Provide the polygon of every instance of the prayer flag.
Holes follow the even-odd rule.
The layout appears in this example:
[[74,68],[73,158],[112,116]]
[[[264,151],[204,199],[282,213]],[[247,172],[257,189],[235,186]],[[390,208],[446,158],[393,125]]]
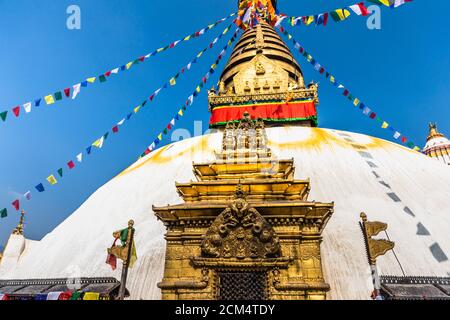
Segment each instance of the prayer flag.
[[54,96],[57,102],[58,101],[62,100],[62,93],[59,91],[55,93]]
[[55,101],[52,95],[47,95],[45,98],[46,103],[47,105],[51,105],[51,104],[55,103]]
[[73,86],[72,99],[75,99],[76,97],[79,93],[81,89],[81,83],[79,83]]
[[180,109],[178,113],[180,116],[183,116],[183,110]]
[[26,113],[30,113],[31,112],[32,104],[33,103],[29,102],[23,105],[23,106]]
[[176,79],[175,78],[171,78],[170,81],[170,85],[173,86],[176,84]]
[[8,213],[6,208],[5,208],[1,210],[0,213],[0,217],[2,218],[6,218]]
[[99,300],[100,295],[99,293],[91,292],[86,292],[83,297],[83,300]]
[[134,113],[140,112],[139,111],[141,107],[142,106],[138,106],[134,108]]
[[390,5],[393,6],[395,8],[396,8],[408,2],[412,2],[412,0],[395,0],[393,4]]
[[41,100],[41,98],[35,100],[35,105],[36,107],[40,106]]
[[397,132],[395,132],[393,137],[395,138],[393,139],[398,139],[401,135],[401,133]]
[[125,119],[123,119],[117,123],[119,124],[117,125],[121,126],[125,121]]
[[117,74],[119,72],[119,68],[114,68],[116,69],[111,70],[112,75],[113,74]]
[[20,113],[20,106],[18,106],[12,109],[12,110],[15,116],[18,117]]
[[382,127],[384,129],[388,128],[389,124],[387,122],[383,122]]
[[346,9],[338,9],[329,13],[331,14],[331,15],[334,20],[334,21],[339,22],[344,20],[350,16],[350,12]]
[[88,82],[87,81],[83,81],[82,83],[81,81],[81,87],[87,87],[88,86]]
[[86,81],[90,83],[94,83],[96,79],[96,77],[89,77],[91,78],[87,78]]
[[104,75],[107,77],[109,77],[111,75],[111,71],[107,71]]
[[162,134],[161,132],[158,136],[159,141],[163,140],[162,139]]
[[100,75],[99,77],[99,81],[102,83],[106,81],[106,79],[105,75]]
[[355,98],[353,102],[354,106],[358,106],[359,103],[359,99],[357,98]]
[[65,88],[64,91],[64,93],[66,97],[70,97],[70,88]]
[[113,133],[117,133],[119,131],[119,127],[117,125],[113,127],[112,130]]
[[403,136],[402,138],[402,142],[405,143],[407,142],[407,138]]
[[358,15],[366,16],[370,13],[368,13],[368,9],[364,6],[364,2],[360,2],[360,3],[349,6],[350,8],[354,13]]
[[366,0],[369,2],[377,4],[382,4],[386,6],[390,6],[389,0]]
[[47,179],[48,182],[52,185],[58,184],[57,183],[57,182],[56,178],[52,175],[50,175]]
[[14,207],[16,211],[19,211],[20,207],[20,203],[18,199],[16,200],[13,202],[12,201],[12,206]]
[[126,64],[126,68],[127,70],[130,69],[131,65],[132,67],[133,62],[130,62]]
[[82,153],[79,153],[76,157],[78,162],[80,162],[81,164],[82,160]]
[[86,151],[88,155],[90,155],[92,150],[92,147],[90,146],[86,148]]
[[61,168],[57,170],[58,175],[61,177],[63,177],[63,169]]
[[42,183],[38,184],[35,188],[37,191],[41,193],[45,191],[45,189]]
[[26,200],[31,200],[31,192],[29,191],[25,193],[24,196]]
[[376,115],[376,113],[374,112],[372,112],[369,117],[372,119],[375,119]]
[[98,148],[102,148],[103,146],[104,141],[104,137],[102,136],[101,138],[95,141],[95,142],[91,145],[96,147]]
[[70,170],[72,170],[75,166],[74,162],[72,160],[68,162],[67,165]]

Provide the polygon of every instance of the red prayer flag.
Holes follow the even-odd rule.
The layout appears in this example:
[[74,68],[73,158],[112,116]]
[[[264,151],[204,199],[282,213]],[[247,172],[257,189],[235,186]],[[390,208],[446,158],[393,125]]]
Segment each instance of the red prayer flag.
[[145,155],[148,155],[151,151],[148,147],[145,152],[144,151]]
[[145,60],[145,56],[142,56],[138,59],[142,62]]
[[18,117],[20,113],[20,106],[18,106],[12,109],[12,110],[15,116]]
[[376,113],[372,112],[370,115],[371,120],[372,119],[375,119],[376,115]]
[[167,127],[168,130],[172,130],[170,129],[172,128],[170,122]]
[[155,94],[153,94],[149,97],[150,101],[154,101],[153,100],[155,96]]
[[344,96],[346,96],[350,93],[349,92],[346,88],[343,93]]
[[64,91],[64,93],[66,97],[70,97],[70,88],[65,88]]
[[108,77],[111,75],[111,71],[109,71],[104,74],[104,75]]
[[73,169],[75,166],[74,162],[73,161],[69,161],[67,165],[68,165],[69,169]]
[[17,210],[15,211],[19,211],[20,207],[20,203],[18,199],[16,200],[13,202],[12,201],[12,206]]
[[70,291],[66,292],[64,292],[60,294],[58,300],[70,300],[71,296],[72,296],[72,292]]
[[406,137],[402,137],[402,142],[405,143],[407,142],[407,138]]
[[114,133],[117,133],[119,130],[118,126],[114,126],[112,129],[113,134]]
[[323,25],[326,26],[327,24],[329,14],[328,13],[324,13],[323,20]]
[[360,7],[361,13],[364,17],[365,16],[369,15],[368,9],[365,7],[364,2],[360,2],[359,4],[358,2],[359,9]]

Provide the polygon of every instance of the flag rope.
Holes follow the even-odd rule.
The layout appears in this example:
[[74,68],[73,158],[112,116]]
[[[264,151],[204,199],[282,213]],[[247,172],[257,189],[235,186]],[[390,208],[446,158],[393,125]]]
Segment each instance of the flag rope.
[[210,69],[205,75],[192,94],[188,98],[185,103],[168,124],[163,131],[158,134],[156,139],[152,143],[141,155],[139,159],[149,154],[156,149],[158,145],[162,140],[164,135],[166,135],[172,130],[176,123],[176,121],[179,121],[180,117],[184,116],[184,111],[186,111],[188,106],[192,106],[195,98],[197,98],[202,89],[207,82],[211,75],[220,63],[226,53],[227,50],[235,40],[240,29],[237,28],[232,38],[228,42],[219,55],[215,62],[212,64]]
[[32,109],[44,105],[51,105],[63,100],[63,98],[68,98],[75,99],[81,91],[82,89],[92,85],[98,80],[98,82],[102,83],[106,82],[109,77],[115,74],[118,74],[128,70],[133,66],[144,62],[151,57],[159,53],[175,47],[182,42],[188,41],[193,38],[196,38],[201,36],[221,23],[235,16],[238,13],[234,12],[228,16],[221,19],[196,32],[193,33],[164,47],[162,47],[127,63],[121,66],[109,70],[96,77],[89,77],[83,81],[48,95],[34,99],[24,104],[15,106],[11,110],[7,110],[0,112],[0,118],[1,122],[6,122],[10,111],[18,119],[23,108],[25,113],[31,113]]
[[330,84],[334,85],[338,89],[342,91],[342,95],[346,97],[354,106],[359,108],[363,114],[369,117],[371,119],[381,123],[381,129],[388,129],[393,132],[393,136],[395,140],[401,139],[399,140],[408,147],[416,151],[420,152],[420,147],[416,146],[414,142],[410,141],[387,122],[378,116],[377,113],[368,107],[358,98],[353,95],[350,90],[341,83],[337,81],[335,77],[322,65],[297,41],[293,37],[286,29],[281,26],[277,27],[280,31],[288,40],[293,42],[295,48],[307,62],[311,64],[318,73],[328,79]]
[[[111,133],[115,134],[119,132],[119,128],[127,122],[133,115],[138,113],[142,107],[146,105],[148,101],[152,102],[162,89],[166,89],[177,84],[172,81],[177,78],[187,70],[191,69],[191,65],[197,62],[204,52],[213,48],[216,43],[231,29],[232,23],[226,28],[205,48],[198,53],[195,58],[184,67],[181,70],[177,75],[173,77],[161,87],[154,92],[150,97],[146,99],[130,113],[124,118],[112,127],[113,128],[91,144],[86,150],[86,154],[90,155],[93,147],[100,149],[103,147],[104,143]],[[210,68],[206,75],[205,75],[194,93],[190,96],[186,102],[186,107],[196,97],[207,80],[217,67],[224,55],[227,49],[234,41],[238,32],[238,28],[221,52],[216,61]],[[57,184],[56,174],[52,174],[45,180],[52,186]],[[34,187],[40,193],[47,191],[43,183],[40,183]],[[20,209],[20,199],[16,199],[12,203],[13,208],[18,212]],[[7,208],[5,208],[0,210],[0,218],[6,218],[8,214]],[[69,171],[75,168],[75,160],[70,160],[67,164]],[[27,191],[24,195],[24,198],[28,201],[32,199],[32,195],[31,191]],[[77,162],[82,164],[84,151],[76,156]],[[59,178],[57,179],[63,178],[64,172],[63,167],[57,170]],[[177,121],[186,108],[184,105],[177,115]],[[172,121],[175,122],[174,118]]]
[[352,5],[319,14],[300,16],[288,16],[285,14],[278,14],[275,19],[272,20],[272,25],[279,27],[284,20],[288,21],[291,26],[297,26],[302,25],[309,26],[314,25],[316,26],[321,25],[326,26],[330,18],[337,23],[345,20],[350,17],[352,12],[359,16],[367,16],[371,13],[367,7],[367,2],[387,6],[385,7],[396,8],[406,3],[414,1],[412,0],[368,0],[365,2],[361,1]]

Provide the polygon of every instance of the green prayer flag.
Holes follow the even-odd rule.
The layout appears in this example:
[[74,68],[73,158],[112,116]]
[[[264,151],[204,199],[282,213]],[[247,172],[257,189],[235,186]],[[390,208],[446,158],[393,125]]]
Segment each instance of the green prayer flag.
[[186,109],[186,106],[183,106],[182,109],[184,111],[186,111],[187,107]]
[[415,144],[413,142],[409,142],[407,145],[408,147],[413,148],[415,147]]
[[168,130],[166,127],[163,132],[164,132],[165,136],[166,135],[168,134]]
[[99,81],[102,83],[106,81],[106,76],[104,75],[100,75],[99,77]]
[[109,135],[109,132],[108,132],[106,133],[105,134],[103,137],[105,141],[108,137]]
[[5,121],[7,116],[8,111],[3,111],[5,112],[0,113],[0,118],[3,120],[1,121]]
[[58,100],[62,100],[62,94],[59,90],[59,92],[57,92],[54,94],[55,100],[60,101]]
[[140,62],[139,58],[138,60],[137,58],[134,62],[133,60],[133,64],[139,64]]
[[82,293],[83,292],[73,292],[69,300],[79,300]]
[[63,169],[61,168],[59,169],[57,170],[59,171],[57,171],[60,177],[63,177]]
[[7,209],[5,208],[1,210],[0,213],[0,217],[2,218],[6,218],[7,216]]

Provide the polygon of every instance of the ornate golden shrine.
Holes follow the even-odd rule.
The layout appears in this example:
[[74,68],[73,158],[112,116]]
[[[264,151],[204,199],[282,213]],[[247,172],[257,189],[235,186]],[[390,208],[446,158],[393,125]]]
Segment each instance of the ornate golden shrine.
[[216,162],[193,165],[197,181],[188,183],[176,183],[177,190],[186,203],[153,209],[157,217],[162,220],[167,229],[166,238],[167,243],[164,279],[157,285],[162,291],[162,299],[325,299],[329,286],[323,278],[320,250],[321,234],[333,212],[333,204],[307,201],[310,185],[308,180],[294,180],[294,160],[276,160],[268,147],[263,121],[252,121],[247,113],[243,119],[237,123],[229,122],[224,130],[222,151],[216,154]]

